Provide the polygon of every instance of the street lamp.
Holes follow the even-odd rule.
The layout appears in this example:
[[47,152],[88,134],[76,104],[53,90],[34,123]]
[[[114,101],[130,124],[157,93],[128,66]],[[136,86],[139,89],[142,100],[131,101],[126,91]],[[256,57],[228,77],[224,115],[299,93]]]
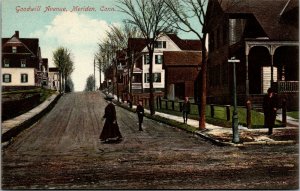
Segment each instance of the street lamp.
[[237,143],[241,140],[239,140],[238,127],[238,122],[237,105],[237,99],[236,82],[236,63],[238,63],[241,61],[237,59],[234,57],[230,57],[232,58],[227,61],[233,64],[233,96],[234,108],[232,117],[232,121],[233,137],[232,141],[233,143]]

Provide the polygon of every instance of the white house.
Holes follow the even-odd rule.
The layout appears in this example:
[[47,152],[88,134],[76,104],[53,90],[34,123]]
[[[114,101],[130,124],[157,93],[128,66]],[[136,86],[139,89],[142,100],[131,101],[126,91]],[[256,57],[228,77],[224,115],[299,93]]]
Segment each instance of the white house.
[[[153,86],[156,92],[163,92],[165,89],[165,71],[163,68],[164,52],[167,51],[195,51],[195,50],[199,51],[201,48],[201,42],[198,40],[185,40],[181,39],[175,34],[162,34],[156,42],[153,57],[153,69],[154,79]],[[128,44],[128,49],[130,53],[135,52],[135,54],[138,52],[143,56],[135,61],[134,65],[133,74],[133,82],[132,86],[133,91],[137,92],[149,92],[150,85],[149,80],[149,55],[145,39],[141,38],[130,38]]]
[[42,72],[42,68],[48,67],[48,62],[44,63],[41,57],[41,51],[39,45],[39,39],[35,38],[19,38],[19,31],[16,31],[14,35],[10,38],[2,38],[2,86],[4,91],[8,91],[12,89],[31,89],[37,86],[41,86],[43,78],[47,77],[46,72]]

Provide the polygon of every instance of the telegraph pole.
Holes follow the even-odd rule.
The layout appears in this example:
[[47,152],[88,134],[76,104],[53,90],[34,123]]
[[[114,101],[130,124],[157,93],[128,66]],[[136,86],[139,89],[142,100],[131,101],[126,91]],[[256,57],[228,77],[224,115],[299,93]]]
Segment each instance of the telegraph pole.
[[94,92],[96,89],[96,85],[95,72],[95,57],[94,59]]
[[238,63],[241,61],[237,59],[234,58],[236,57],[233,57],[227,61],[233,64],[233,104],[234,108],[232,118],[232,123],[233,137],[232,142],[235,143],[239,143],[240,139],[239,141],[238,125],[238,121],[237,104],[237,98],[236,75],[236,63]]

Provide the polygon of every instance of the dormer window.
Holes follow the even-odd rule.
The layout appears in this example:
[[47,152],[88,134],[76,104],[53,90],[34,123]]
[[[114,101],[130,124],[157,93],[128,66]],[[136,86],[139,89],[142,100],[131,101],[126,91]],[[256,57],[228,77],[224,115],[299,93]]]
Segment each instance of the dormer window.
[[9,60],[8,59],[4,59],[4,67],[9,67],[10,65],[9,64]]
[[21,61],[21,66],[22,68],[26,67],[26,61],[27,60],[23,59]]
[[154,48],[166,48],[166,41],[156,41],[155,44]]
[[14,46],[12,48],[12,53],[17,53],[17,48],[18,47]]

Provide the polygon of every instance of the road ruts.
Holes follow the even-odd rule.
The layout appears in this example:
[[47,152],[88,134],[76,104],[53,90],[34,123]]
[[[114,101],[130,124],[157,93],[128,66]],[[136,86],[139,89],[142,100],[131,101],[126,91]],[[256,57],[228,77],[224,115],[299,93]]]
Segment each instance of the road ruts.
[[58,102],[51,112],[30,128],[20,134],[2,153],[2,189],[149,189],[294,189],[298,188],[298,145],[280,146],[254,146],[241,149],[232,147],[219,147],[178,129],[145,118],[142,132],[138,131],[138,123],[136,115],[116,106],[118,122],[124,140],[118,144],[101,144],[98,138],[103,126],[102,116],[107,103],[99,92],[82,93],[65,94]]

